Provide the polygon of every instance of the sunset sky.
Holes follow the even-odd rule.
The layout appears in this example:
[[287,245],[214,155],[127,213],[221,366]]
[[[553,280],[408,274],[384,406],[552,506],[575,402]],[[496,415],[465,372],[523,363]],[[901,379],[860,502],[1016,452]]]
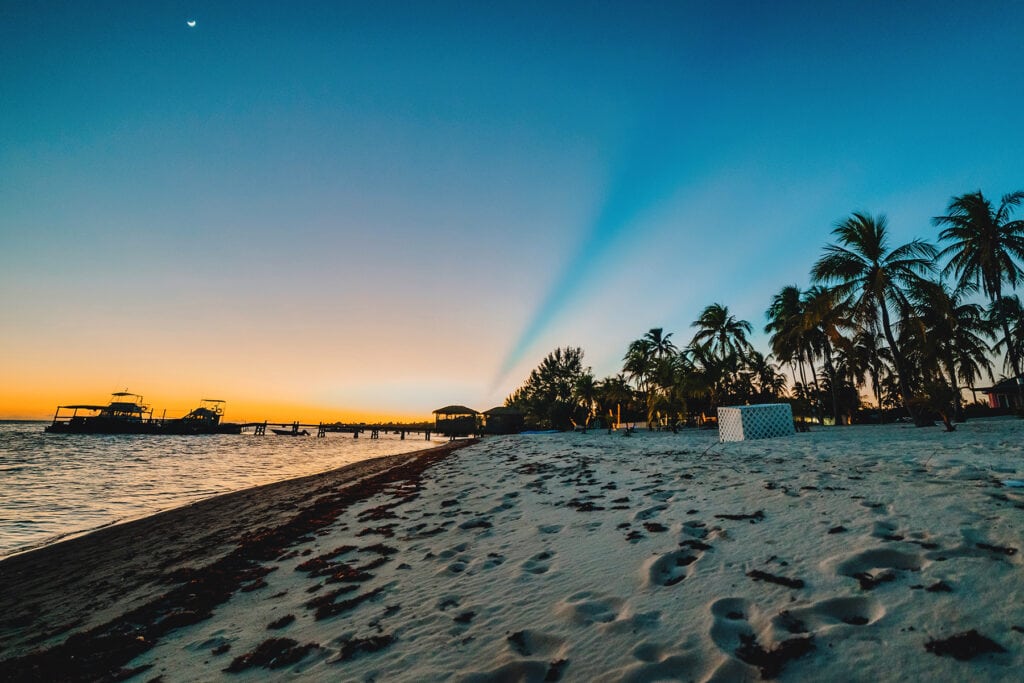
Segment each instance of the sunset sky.
[[483,410],[500,403],[548,351],[559,345],[582,346],[598,377],[618,372],[629,341],[660,325],[685,344],[700,309],[717,301],[761,331],[770,297],[786,284],[803,285],[835,222],[858,210],[887,214],[895,243],[937,235],[929,219],[944,212],[950,196],[980,189],[993,198],[1024,187],[1024,2],[256,2],[60,2],[4,0],[0,4],[0,417],[49,417],[57,403],[100,402],[120,388],[142,393],[157,409],[180,414],[207,396],[228,400],[228,419],[425,419],[439,406],[457,402]]

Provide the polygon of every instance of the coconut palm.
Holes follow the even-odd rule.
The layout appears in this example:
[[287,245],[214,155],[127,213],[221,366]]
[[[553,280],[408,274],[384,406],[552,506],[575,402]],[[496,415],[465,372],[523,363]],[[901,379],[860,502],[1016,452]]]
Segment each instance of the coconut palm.
[[764,355],[757,351],[751,351],[747,360],[747,366],[757,387],[756,396],[759,401],[764,402],[776,399],[784,393],[786,382],[785,377],[777,371],[772,358],[772,354]]
[[782,288],[773,298],[765,315],[769,322],[765,325],[764,330],[769,335],[773,354],[782,361],[789,363],[792,371],[794,384],[798,381],[797,376],[798,371],[801,383],[806,384],[803,365],[806,351],[803,322],[803,302],[801,290],[794,284]]
[[835,424],[839,424],[839,410],[837,388],[841,383],[837,381],[834,359],[836,347],[848,342],[841,332],[842,328],[850,325],[843,302],[838,300],[832,290],[816,285],[804,292],[802,299],[803,309],[802,322],[811,352],[813,374],[813,357],[818,354],[822,357],[832,405],[833,416]]
[[937,251],[930,243],[916,239],[889,251],[887,222],[884,216],[873,217],[865,213],[855,212],[847,219],[837,224],[832,233],[839,243],[825,246],[825,253],[813,266],[811,276],[816,283],[831,285],[836,298],[850,310],[852,320],[861,327],[879,325],[891,350],[903,403],[918,424],[929,424],[921,416],[921,412],[911,404],[911,371],[897,343],[893,328],[892,311],[900,314],[910,308],[905,289],[932,270]]
[[[1024,220],[1011,220],[1011,214],[1024,200],[1024,191],[1017,191],[1003,196],[997,209],[980,191],[952,197],[947,208],[947,215],[933,218],[933,224],[944,227],[939,236],[940,241],[950,243],[938,255],[950,258],[943,272],[956,274],[959,287],[969,283],[979,285],[992,304],[1001,299],[1004,282],[1014,289],[1024,278],[1020,263],[1024,258]],[[1015,377],[1021,376],[1021,360],[1018,350],[1021,342],[1013,340],[1009,326],[1003,321],[1001,325],[1007,345],[1008,359]],[[1024,407],[1024,385],[1018,385],[1020,393],[1020,406]]]
[[663,334],[663,328],[651,328],[642,339],[648,343],[647,350],[655,358],[664,358],[678,352],[675,345],[670,339],[673,333]]
[[915,318],[920,322],[916,327],[922,332],[919,346],[925,357],[921,367],[932,366],[936,371],[932,381],[941,379],[947,383],[954,403],[954,413],[957,420],[962,420],[961,380],[972,386],[983,369],[991,375],[990,349],[986,340],[992,337],[992,326],[986,318],[980,304],[963,302],[964,297],[976,291],[973,286],[952,290],[943,282],[925,281],[916,285],[910,292],[915,304]]
[[893,374],[892,356],[890,350],[886,347],[879,345],[880,336],[875,330],[865,329],[855,333],[848,347],[841,349],[845,354],[844,360],[856,386],[863,386],[865,377],[870,380],[877,407],[882,410],[882,383]]
[[631,342],[623,359],[623,372],[633,381],[640,392],[646,393],[650,374],[653,369],[653,355],[650,341],[646,337]]
[[1011,360],[1014,355],[1019,359],[1024,353],[1024,308],[1019,297],[1015,295],[1003,297],[990,305],[988,312],[988,319],[994,327],[1003,331],[1003,336],[995,341],[993,349],[996,353],[1004,354],[1004,371],[1013,370]]
[[730,314],[728,308],[715,302],[703,310],[699,317],[691,326],[699,328],[691,342],[692,347],[699,347],[720,360],[733,356],[743,360],[751,348],[746,336],[752,332],[752,327],[748,321],[740,320]]
[[609,427],[618,420],[624,405],[628,420],[631,413],[631,405],[634,400],[634,394],[625,375],[621,373],[615,376],[607,377],[599,382],[596,399],[599,411],[603,419],[607,419]]
[[598,383],[589,368],[585,372],[577,377],[573,389],[574,397],[583,414],[584,427],[589,426],[590,422],[593,417],[598,393]]

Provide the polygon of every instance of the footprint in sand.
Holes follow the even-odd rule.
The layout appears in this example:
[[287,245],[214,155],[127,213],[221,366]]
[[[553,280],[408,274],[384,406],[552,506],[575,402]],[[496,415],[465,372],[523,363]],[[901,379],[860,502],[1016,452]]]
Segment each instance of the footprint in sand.
[[550,570],[552,562],[551,561],[555,555],[553,551],[546,550],[536,554],[522,563],[521,567],[524,573],[538,575],[546,573]]
[[785,610],[771,620],[773,625],[785,632],[794,634],[815,632],[821,629],[839,625],[845,625],[859,627],[871,625],[880,620],[887,612],[881,602],[865,596],[852,596],[828,599],[805,607]]
[[760,618],[760,613],[752,602],[740,597],[729,597],[720,599],[712,603],[709,608],[713,621],[710,636],[716,646],[725,653],[731,655],[742,645],[742,639],[754,636],[754,629],[749,621]]
[[941,561],[955,557],[983,557],[995,560],[1006,561],[1012,564],[1020,564],[1024,561],[1019,548],[994,542],[981,531],[971,528],[962,528],[961,533],[963,540],[959,546],[943,550],[936,550],[926,554],[926,558]]
[[715,601],[708,607],[712,617],[711,639],[726,657],[708,680],[749,680],[753,678],[751,667],[756,667],[760,672],[760,677],[764,680],[777,678],[788,661],[801,658],[815,648],[813,635],[797,635],[783,640],[759,642],[758,633],[766,637],[764,619],[755,604],[743,598],[731,597]]
[[706,680],[704,673],[707,668],[702,656],[698,653],[670,650],[656,643],[641,643],[632,653],[637,662],[625,668],[610,672],[608,676],[601,680],[614,680],[623,683],[646,683],[665,680],[680,681]]
[[560,655],[566,640],[559,635],[532,629],[524,629],[510,634],[506,639],[506,643],[510,650],[516,654],[525,657],[531,657],[535,656],[550,657]]
[[669,506],[662,504],[658,504],[639,511],[633,515],[634,521],[640,521],[649,520],[657,516],[661,511],[665,510]]
[[703,539],[708,536],[709,532],[704,522],[693,520],[684,523],[682,529],[683,534],[691,538],[699,539]]
[[437,554],[437,557],[444,559],[450,559],[464,552],[469,549],[470,545],[469,543],[462,543],[442,551]]
[[[880,584],[895,581],[898,577],[897,571],[919,572],[926,563],[925,558],[916,553],[887,548],[876,548],[861,551],[835,564],[836,574],[858,579],[862,590],[872,590]],[[829,565],[837,560],[832,558],[822,564]]]
[[644,631],[658,632],[662,624],[662,614],[660,610],[652,610],[654,611],[631,614],[621,612],[613,621],[602,623],[599,627],[604,634],[629,634],[633,636]]
[[576,625],[588,625],[596,623],[611,623],[617,619],[624,604],[623,599],[589,591],[584,591],[574,594],[559,602],[555,607],[555,613]]
[[692,565],[698,561],[703,555],[707,546],[700,544],[700,548],[688,546],[682,549],[669,552],[655,558],[646,565],[646,574],[648,585],[665,587],[676,585],[688,577],[693,571]]
[[872,536],[885,541],[901,541],[905,539],[904,535],[897,533],[899,527],[895,522],[888,520],[879,520],[874,523],[873,527]]
[[492,569],[503,564],[507,560],[505,556],[498,553],[490,552],[484,560],[482,564],[482,569]]
[[504,494],[501,503],[493,507],[486,512],[489,515],[498,513],[515,508],[519,494],[518,492],[511,492]]

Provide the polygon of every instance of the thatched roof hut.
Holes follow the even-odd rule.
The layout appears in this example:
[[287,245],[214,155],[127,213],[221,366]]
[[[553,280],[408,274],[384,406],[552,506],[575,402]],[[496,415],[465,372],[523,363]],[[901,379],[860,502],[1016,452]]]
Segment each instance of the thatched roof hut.
[[510,434],[519,433],[524,426],[525,416],[522,411],[517,408],[509,406],[498,406],[484,412],[484,432],[488,434]]
[[435,418],[435,432],[439,434],[452,437],[459,436],[466,436],[478,433],[477,417],[479,413],[473,409],[460,405],[450,405],[433,411]]
[[443,416],[456,416],[477,415],[478,412],[465,406],[459,405],[451,405],[431,411],[436,415]]

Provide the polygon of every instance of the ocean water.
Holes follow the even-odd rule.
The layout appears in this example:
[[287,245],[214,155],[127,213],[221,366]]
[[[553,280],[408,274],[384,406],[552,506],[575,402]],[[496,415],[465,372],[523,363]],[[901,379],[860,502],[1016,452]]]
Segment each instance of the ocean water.
[[350,434],[328,434],[325,438],[240,435],[171,436],[142,435],[61,435],[44,433],[45,422],[0,422],[0,558],[117,522],[138,518],[227,492],[325,471],[370,458],[416,450],[436,445],[425,441],[422,434],[408,434],[403,441],[398,434],[381,434],[380,439],[370,439],[367,432],[356,439]]

